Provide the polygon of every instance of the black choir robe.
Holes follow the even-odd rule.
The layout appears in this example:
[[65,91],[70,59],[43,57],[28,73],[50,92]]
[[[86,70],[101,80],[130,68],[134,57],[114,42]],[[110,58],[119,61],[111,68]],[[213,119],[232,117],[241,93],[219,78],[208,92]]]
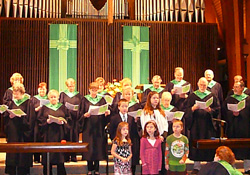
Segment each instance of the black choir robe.
[[[201,150],[193,148],[193,140],[202,139],[210,139],[211,137],[215,137],[215,126],[212,119],[218,117],[220,111],[220,107],[219,102],[216,96],[212,93],[206,90],[203,94],[198,90],[193,93],[189,95],[189,96],[185,101],[184,105],[186,126],[190,131],[189,146],[190,150],[189,157],[191,160],[198,161],[212,161],[214,157],[215,151],[216,150]],[[192,111],[192,107],[196,102],[196,100],[206,102],[209,98],[213,97],[213,102],[210,107],[212,111],[208,112],[202,109],[198,109],[194,111]]]
[[143,93],[142,99],[141,102],[141,106],[144,107],[146,105],[147,97],[150,92],[154,91],[158,93],[159,93],[159,95],[160,99],[163,92],[164,92],[164,88],[160,87],[156,89],[154,86],[150,86],[152,87],[146,89]]
[[[78,124],[79,119],[78,110],[76,111],[70,110],[68,109],[70,113],[72,119],[70,124],[69,122],[70,128],[70,132],[68,134],[67,139],[68,141],[77,142],[79,141],[79,122]],[[65,92],[61,92],[59,98],[59,102],[65,105],[66,103],[67,102],[74,105],[80,105],[82,99],[82,95],[78,92],[76,91],[72,93],[68,93],[70,92],[67,90]]]
[[224,101],[223,96],[223,91],[221,86],[220,83],[217,82],[213,80],[209,82],[207,87],[207,91],[208,90],[216,95],[219,100],[221,107],[223,102]]
[[222,163],[216,162],[210,162],[203,166],[202,167],[198,174],[199,175],[242,175],[242,173],[241,173],[237,170],[233,168],[230,164],[224,161],[226,165],[227,166],[220,164]]
[[[187,98],[179,98],[181,97],[177,94],[173,94],[172,97],[171,105],[175,106],[175,107],[179,109],[177,110],[182,110],[183,108],[183,104],[186,99]],[[190,84],[190,83],[184,80],[182,80],[179,82],[175,80],[173,80],[168,83],[167,84],[164,90],[165,91],[167,91],[171,93],[171,91],[174,87],[174,85],[184,86]],[[190,87],[190,91],[187,94],[188,96],[193,92],[192,87]]]
[[[226,99],[223,104],[222,111],[222,115],[223,119],[227,122],[227,125],[226,134],[228,138],[250,138],[250,96],[247,95],[243,93],[241,96],[236,95],[232,95],[226,98]],[[228,111],[227,104],[236,104],[243,100],[246,100],[246,104],[245,108],[240,111],[238,116],[234,116],[233,112],[229,110]],[[239,149],[234,149],[233,151],[235,154],[236,159],[242,159],[240,160],[246,159],[250,159],[250,149],[247,149],[241,148]]]
[[82,130],[82,142],[84,142],[89,143],[88,150],[88,152],[84,152],[82,155],[82,159],[85,160],[91,161],[100,160],[105,160],[107,155],[107,139],[106,135],[104,131],[106,125],[107,125],[109,118],[109,116],[101,115],[92,115],[88,118],[84,117],[84,115],[89,109],[90,105],[95,106],[100,106],[106,104],[106,102],[104,98],[100,96],[98,96],[94,99],[89,96],[91,95],[87,95],[82,98],[82,99],[79,111],[80,118],[79,119],[79,124]]
[[[38,116],[38,112],[39,111],[35,112],[35,117],[34,132],[34,142],[39,142],[43,141],[42,136],[40,132],[41,129],[38,123],[37,116]],[[36,108],[40,106],[40,99],[44,99],[48,100],[48,98],[46,94],[44,97],[38,96],[40,95],[36,95],[31,98],[31,102],[33,103],[34,108]]]
[[[33,141],[32,134],[34,123],[34,118],[35,114],[34,107],[30,100],[28,98],[24,97],[23,99],[19,101],[13,100],[9,101],[8,104],[9,109],[20,109],[26,113],[27,115],[20,117],[15,116],[14,118],[10,118],[9,116],[9,112],[6,111],[4,114],[4,128],[6,135],[7,143],[18,142],[31,142]],[[32,166],[32,162],[33,162],[31,153],[7,153],[6,156],[6,168],[7,172],[8,166],[26,167],[27,168]]]
[[[39,125],[41,128],[41,132],[43,140],[43,142],[61,142],[61,140],[65,140],[65,136],[69,130],[69,125],[65,123],[63,124],[52,123],[50,124],[47,123],[48,115],[51,115],[55,117],[62,117],[68,122],[66,123],[70,123],[71,117],[69,112],[66,107],[63,104],[59,103],[55,104],[57,105],[53,105],[49,103],[50,104],[45,105],[39,110],[37,120],[38,118]],[[56,164],[63,163],[65,162],[64,153],[50,153],[50,163],[55,165]],[[46,166],[47,160],[46,162],[47,158],[46,153],[43,153],[42,160],[42,164]]]
[[11,87],[7,89],[4,94],[3,99],[3,104],[8,105],[8,101],[9,102],[12,100],[13,96],[13,88]]

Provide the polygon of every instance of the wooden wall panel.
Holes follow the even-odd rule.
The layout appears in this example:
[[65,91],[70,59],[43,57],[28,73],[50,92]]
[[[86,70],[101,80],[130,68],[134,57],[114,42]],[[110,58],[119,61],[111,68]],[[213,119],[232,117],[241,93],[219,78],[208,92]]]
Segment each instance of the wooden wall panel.
[[208,68],[213,69],[216,76],[217,70],[217,56],[216,52],[217,34],[217,28],[215,24],[179,23],[153,22],[147,22],[143,23],[137,21],[115,20],[113,24],[108,25],[106,20],[61,19],[16,19],[0,18],[0,57],[1,61],[0,68],[2,72],[2,85],[0,89],[1,98],[6,89],[10,86],[9,79],[14,72],[20,72],[25,78],[24,84],[29,94],[33,95],[37,93],[37,84],[42,81],[48,82],[49,47],[49,23],[71,23],[78,24],[78,67],[77,71],[78,75],[78,90],[83,94],[88,93],[88,86],[90,82],[94,81],[96,77],[103,76],[107,81],[111,81],[115,78],[119,80],[122,79],[122,57],[123,51],[122,49],[123,25],[150,26],[150,80],[154,74],[161,75],[164,84],[173,79],[174,68],[177,66],[183,67],[185,72],[184,79],[190,82],[196,87],[196,83],[199,77],[203,76],[204,70]]

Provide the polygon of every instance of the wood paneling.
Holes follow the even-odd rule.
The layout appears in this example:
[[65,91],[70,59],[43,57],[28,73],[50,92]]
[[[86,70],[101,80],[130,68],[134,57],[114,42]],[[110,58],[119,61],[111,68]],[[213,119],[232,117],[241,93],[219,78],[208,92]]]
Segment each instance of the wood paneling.
[[177,66],[183,67],[185,72],[184,79],[190,82],[196,89],[196,83],[199,77],[203,76],[204,71],[208,68],[213,69],[216,76],[217,70],[217,53],[216,49],[217,37],[217,28],[215,24],[181,23],[153,22],[146,22],[142,23],[137,21],[115,20],[113,24],[108,25],[106,20],[59,19],[22,19],[0,18],[0,45],[1,43],[0,57],[1,61],[0,68],[2,72],[2,85],[0,89],[1,96],[10,85],[9,80],[10,76],[15,72],[20,72],[24,77],[24,83],[28,93],[32,95],[37,94],[37,84],[42,81],[48,82],[49,47],[49,23],[73,23],[78,24],[78,66],[77,70],[78,76],[77,81],[79,93],[86,94],[88,91],[88,86],[90,82],[94,81],[96,77],[102,76],[108,81],[112,81],[114,77],[119,80],[123,78],[122,72],[123,44],[122,39],[123,35],[122,26],[125,25],[150,26],[150,80],[154,74],[161,75],[164,84],[173,79],[174,68]]

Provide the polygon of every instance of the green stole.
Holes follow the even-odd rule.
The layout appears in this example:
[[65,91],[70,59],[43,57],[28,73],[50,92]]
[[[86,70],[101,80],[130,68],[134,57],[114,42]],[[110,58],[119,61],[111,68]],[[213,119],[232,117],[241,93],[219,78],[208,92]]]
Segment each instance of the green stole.
[[219,160],[218,163],[219,163],[227,170],[230,175],[235,175],[242,174],[237,171],[239,170],[234,169],[231,164],[230,164],[227,162],[223,160]]
[[9,87],[11,88],[7,88],[10,89],[12,91],[13,91],[13,87]]
[[241,101],[247,98],[249,96],[247,94],[243,93],[240,95],[238,95],[234,94],[230,96],[236,99],[236,100]]
[[132,99],[129,103],[128,108],[132,106],[137,103],[136,101]]
[[197,91],[193,91],[195,92],[193,93],[201,99],[203,99],[210,94],[211,94],[211,92],[207,90],[204,91],[206,92],[200,92],[199,90],[195,90]]
[[177,85],[181,86],[187,82],[184,80],[178,81],[174,79],[175,80],[170,81],[175,85]]
[[46,104],[45,106],[55,111],[57,111],[62,105],[62,103],[58,103],[54,105],[50,103]]
[[169,105],[169,107],[168,108],[164,107],[161,103],[161,108],[165,111],[170,111],[175,107],[173,105]]
[[99,93],[97,94],[102,96],[108,92],[107,89],[102,90],[104,91],[98,92]]
[[38,94],[38,95],[33,96],[39,100],[44,99],[48,99],[47,95],[46,95],[42,97]]
[[78,94],[80,92],[77,91],[71,92],[70,93],[68,89],[63,92],[67,95],[67,96],[71,98]]
[[216,81],[212,80],[208,83],[208,87],[211,89],[216,83]]
[[90,102],[95,105],[96,104],[102,99],[102,96],[96,96],[96,98],[91,97],[90,95],[86,95],[85,98]]
[[23,103],[29,99],[29,97],[27,96],[23,96],[23,98],[19,100],[15,99],[13,99],[13,102],[18,106],[19,106]]
[[151,86],[149,89],[152,91],[154,91],[158,93],[159,93],[163,90],[165,89],[161,87],[160,87],[156,89],[154,86]]

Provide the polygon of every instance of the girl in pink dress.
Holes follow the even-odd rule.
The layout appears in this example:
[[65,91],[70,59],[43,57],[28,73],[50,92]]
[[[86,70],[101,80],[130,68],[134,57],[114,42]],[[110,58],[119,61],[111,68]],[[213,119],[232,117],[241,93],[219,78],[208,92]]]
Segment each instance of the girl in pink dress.
[[144,127],[144,133],[141,139],[140,143],[140,156],[142,163],[142,174],[151,174],[149,175],[158,174],[161,169],[162,161],[161,140],[159,137],[159,133],[156,122],[152,120],[151,120],[147,122],[146,123]]

